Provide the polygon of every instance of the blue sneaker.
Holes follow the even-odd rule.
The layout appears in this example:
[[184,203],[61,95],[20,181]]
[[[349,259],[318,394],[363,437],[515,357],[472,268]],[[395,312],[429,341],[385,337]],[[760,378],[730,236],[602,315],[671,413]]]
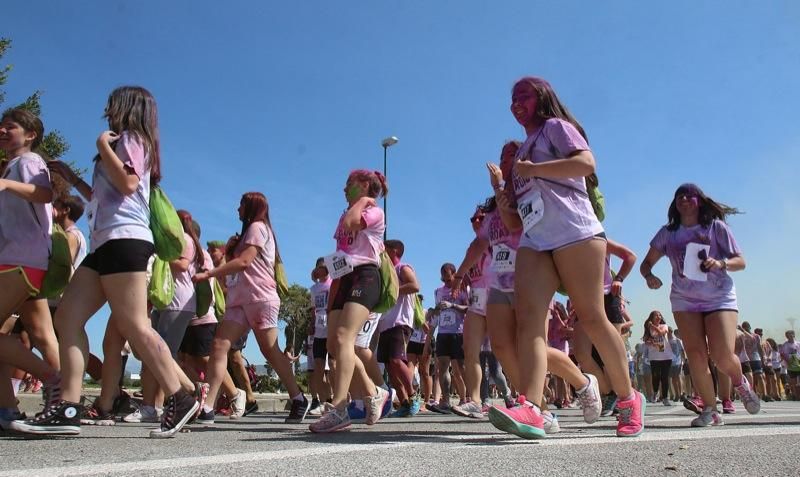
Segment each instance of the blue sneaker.
[[396,394],[395,390],[393,388],[389,388],[389,396],[384,405],[381,414],[381,418],[387,417],[388,415],[392,413],[393,409],[393,402],[395,398]]
[[411,400],[410,409],[410,415],[413,416],[417,415],[420,412],[422,403],[421,398],[420,400],[418,397]]
[[366,410],[363,408],[357,408],[355,399],[349,403],[347,408],[348,414],[350,418],[351,422],[360,423],[365,422],[366,418]]
[[398,409],[391,414],[390,417],[395,418],[410,417],[412,416],[411,411],[411,404],[407,402],[401,405]]

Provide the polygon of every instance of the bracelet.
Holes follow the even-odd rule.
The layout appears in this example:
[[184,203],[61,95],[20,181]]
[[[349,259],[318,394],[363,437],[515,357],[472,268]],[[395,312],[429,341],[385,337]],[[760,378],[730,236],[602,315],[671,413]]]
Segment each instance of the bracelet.
[[721,260],[722,265],[722,269],[724,270],[728,270],[728,260],[727,258],[723,258],[725,259]]
[[505,181],[502,181],[496,185],[493,185],[493,189],[496,191],[500,190],[504,190],[505,185]]
[[617,276],[612,280],[612,282],[614,281],[618,282],[623,283],[624,279],[623,277]]

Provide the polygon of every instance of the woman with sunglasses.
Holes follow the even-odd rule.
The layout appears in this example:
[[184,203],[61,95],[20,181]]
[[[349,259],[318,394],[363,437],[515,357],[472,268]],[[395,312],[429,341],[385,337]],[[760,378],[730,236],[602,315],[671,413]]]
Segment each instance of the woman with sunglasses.
[[717,202],[706,196],[699,187],[693,184],[683,184],[676,191],[668,210],[668,224],[662,227],[650,243],[650,248],[639,269],[651,289],[659,289],[663,282],[652,273],[652,268],[659,259],[666,255],[672,266],[672,285],[670,297],[673,313],[684,342],[692,379],[704,405],[701,414],[691,422],[692,426],[703,427],[724,423],[717,411],[715,393],[707,358],[709,354],[719,370],[728,375],[748,412],[754,414],[760,411],[760,400],[743,374],[734,351],[738,317],[738,308],[735,288],[729,272],[743,270],[747,264],[725,220],[726,216],[740,212],[736,209]]

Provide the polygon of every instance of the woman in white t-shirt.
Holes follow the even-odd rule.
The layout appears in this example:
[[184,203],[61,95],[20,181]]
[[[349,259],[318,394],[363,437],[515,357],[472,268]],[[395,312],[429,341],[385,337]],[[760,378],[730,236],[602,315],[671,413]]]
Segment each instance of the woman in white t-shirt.
[[[648,348],[648,352],[652,376],[654,399],[662,402],[665,407],[673,405],[669,399],[669,380],[673,357],[673,353],[667,338],[668,331],[668,327],[664,322],[662,314],[658,311],[654,310],[649,316],[645,323],[645,330],[643,339]],[[661,390],[659,400],[659,389]]]

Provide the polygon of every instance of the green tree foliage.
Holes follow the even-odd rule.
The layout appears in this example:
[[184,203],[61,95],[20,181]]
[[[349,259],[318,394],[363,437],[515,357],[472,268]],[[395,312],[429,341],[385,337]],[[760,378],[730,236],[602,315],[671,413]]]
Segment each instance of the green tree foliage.
[[[310,309],[313,307],[309,290],[301,285],[293,284],[289,287],[289,292],[287,296],[282,299],[279,314],[279,319],[287,323],[285,334],[287,346],[291,346],[293,354],[297,355],[303,348],[307,335],[309,325],[311,321],[311,313]],[[298,368],[299,362],[296,362],[294,367]]]
[[[47,160],[53,160],[62,158],[69,150],[69,144],[63,136],[58,130],[54,129],[46,133],[42,141],[42,144],[37,152]],[[37,90],[21,103],[10,108],[18,107],[28,110],[41,117],[42,111],[40,99],[42,95],[42,91]],[[9,72],[13,69],[13,65],[7,65],[5,66],[0,66],[0,109],[5,103],[5,92],[1,87],[7,83]],[[54,176],[53,181],[57,196],[70,192],[70,186],[59,177]],[[0,59],[2,59],[11,46],[11,40],[6,38],[0,38]],[[4,153],[0,150],[0,163],[4,158]],[[76,170],[80,175],[86,171]],[[70,164],[70,166],[74,168],[74,164]]]

